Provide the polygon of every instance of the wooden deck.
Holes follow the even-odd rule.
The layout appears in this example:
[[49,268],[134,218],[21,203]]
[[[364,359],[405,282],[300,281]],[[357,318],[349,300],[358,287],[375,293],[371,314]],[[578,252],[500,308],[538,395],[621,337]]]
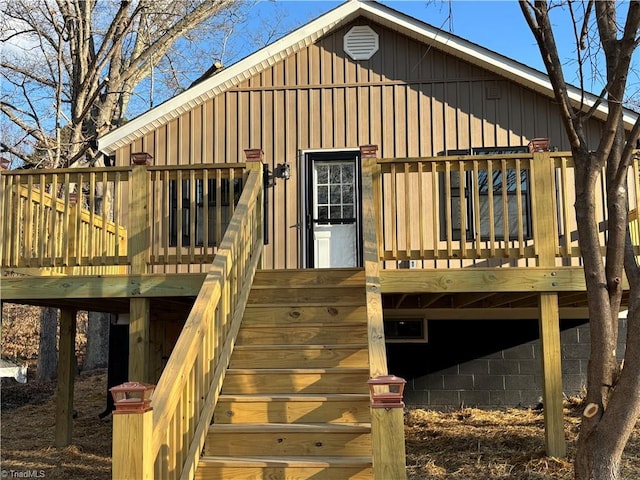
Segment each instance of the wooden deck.
[[[263,221],[260,165],[232,165],[161,167],[140,166],[103,169],[1,172],[0,177],[0,230],[3,239],[0,247],[1,301],[62,308],[61,351],[65,352],[73,332],[75,310],[86,310],[130,315],[130,380],[157,382],[149,373],[149,345],[155,317],[184,325],[155,392],[150,454],[156,457],[162,445],[167,464],[153,460],[158,474],[196,468],[210,418],[218,398],[253,276],[261,258]],[[543,359],[547,453],[564,456],[559,333],[559,318],[587,318],[585,285],[573,214],[572,161],[566,153],[540,153],[479,157],[468,156],[379,160],[363,157],[362,201],[367,314],[369,327],[370,377],[387,373],[382,312],[418,313],[433,319],[538,318],[540,325]],[[640,189],[640,167],[636,159],[629,175],[631,234],[636,252],[640,256],[640,229],[636,205]],[[171,213],[171,198],[184,198],[182,188],[193,189],[177,215]],[[380,424],[394,419],[373,417],[372,435],[380,434]],[[60,399],[68,398],[74,382],[69,381],[60,390]],[[97,185],[102,185],[101,210],[95,210]],[[72,358],[64,356],[61,368],[73,369]],[[186,424],[177,413],[187,409],[192,420]],[[600,204],[600,223],[606,225],[605,208]],[[72,425],[67,409],[61,425]],[[189,218],[203,218],[198,228]]]

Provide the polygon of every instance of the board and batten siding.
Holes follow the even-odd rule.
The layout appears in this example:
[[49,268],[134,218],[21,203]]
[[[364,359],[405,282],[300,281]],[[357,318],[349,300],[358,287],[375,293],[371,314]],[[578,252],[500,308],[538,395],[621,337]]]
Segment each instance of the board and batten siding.
[[[298,268],[300,264],[299,172],[301,155],[305,150],[330,149],[355,149],[364,144],[377,144],[380,157],[433,156],[445,151],[475,147],[527,145],[532,138],[548,137],[559,150],[569,150],[560,117],[553,100],[371,21],[360,18],[244,81],[232,88],[185,113],[117,152],[116,164],[128,164],[131,152],[145,151],[153,155],[155,165],[243,162],[245,148],[262,148],[271,171],[279,162],[292,164],[291,180],[279,181],[269,190],[270,242],[265,248],[264,268]],[[369,61],[353,61],[343,50],[343,36],[352,26],[368,24],[378,33],[380,48]],[[593,138],[599,138],[599,124],[593,122]]]

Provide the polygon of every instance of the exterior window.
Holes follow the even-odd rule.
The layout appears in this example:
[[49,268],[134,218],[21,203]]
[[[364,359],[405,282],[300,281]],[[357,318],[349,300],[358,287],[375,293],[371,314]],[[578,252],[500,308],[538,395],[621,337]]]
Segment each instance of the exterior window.
[[[461,211],[465,216],[465,239],[472,240],[479,236],[483,240],[489,240],[493,229],[493,238],[497,240],[505,240],[505,220],[507,224],[508,238],[513,241],[519,237],[519,227],[521,223],[524,239],[532,238],[529,170],[525,169],[518,170],[511,168],[502,169],[497,167],[490,172],[486,169],[478,169],[477,176],[471,171],[464,171],[464,182],[460,181],[460,172],[454,171],[450,172],[448,186],[443,174],[441,176],[440,187],[444,196],[450,191],[450,220],[447,215],[443,204],[442,213],[445,220],[441,234],[445,240],[450,221],[452,240],[460,240],[462,236]],[[457,155],[507,153],[519,153],[528,152],[524,146],[522,151],[517,148],[506,151],[500,147],[480,150],[447,152],[448,155]],[[460,204],[461,200],[464,204],[462,209]],[[475,215],[479,217],[476,222]]]
[[[518,237],[519,216],[518,211],[518,190],[517,183],[520,182],[520,205],[522,205],[522,217],[524,237],[531,238],[530,230],[529,185],[528,171],[521,169],[519,179],[515,170],[507,169],[505,177],[501,171],[492,171],[492,179],[488,178],[488,171],[479,172],[478,184],[479,188],[480,234],[483,239],[488,239],[490,234],[490,201],[489,190],[492,189],[493,193],[494,230],[496,239],[504,239],[505,223],[506,217],[509,238],[513,239]],[[503,195],[506,195],[506,211],[503,204]]]
[[[242,179],[220,179],[216,183],[216,179],[209,179],[205,182],[198,178],[192,187],[190,180],[182,180],[179,184],[177,180],[169,181],[169,192],[171,203],[169,223],[170,237],[170,246],[178,246],[178,229],[180,229],[180,245],[192,245],[192,235],[194,235],[193,244],[197,246],[205,246],[205,239],[208,246],[216,246],[221,239],[231,219],[234,205],[238,202],[242,189]],[[179,221],[178,214],[181,218],[181,227]]]
[[428,341],[427,330],[427,320],[422,317],[397,317],[385,315],[384,320],[385,341],[388,343],[425,343]]

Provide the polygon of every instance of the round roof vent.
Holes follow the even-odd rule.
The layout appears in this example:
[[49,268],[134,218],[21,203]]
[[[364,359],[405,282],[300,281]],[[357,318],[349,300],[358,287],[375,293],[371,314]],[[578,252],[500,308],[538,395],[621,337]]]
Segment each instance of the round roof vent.
[[353,60],[368,60],[378,51],[379,45],[379,39],[378,35],[371,27],[362,25],[364,26],[354,26],[344,35],[344,50]]

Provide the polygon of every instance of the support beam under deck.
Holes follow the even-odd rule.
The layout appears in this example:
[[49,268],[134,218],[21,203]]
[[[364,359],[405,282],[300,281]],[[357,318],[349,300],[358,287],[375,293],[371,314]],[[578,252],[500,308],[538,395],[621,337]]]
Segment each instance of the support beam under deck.
[[73,404],[74,382],[76,364],[75,349],[76,321],[76,311],[69,309],[61,309],[60,322],[58,357],[57,383],[56,388],[56,419],[55,438],[54,442],[56,447],[63,447],[69,445],[72,440],[73,419],[72,418]]

